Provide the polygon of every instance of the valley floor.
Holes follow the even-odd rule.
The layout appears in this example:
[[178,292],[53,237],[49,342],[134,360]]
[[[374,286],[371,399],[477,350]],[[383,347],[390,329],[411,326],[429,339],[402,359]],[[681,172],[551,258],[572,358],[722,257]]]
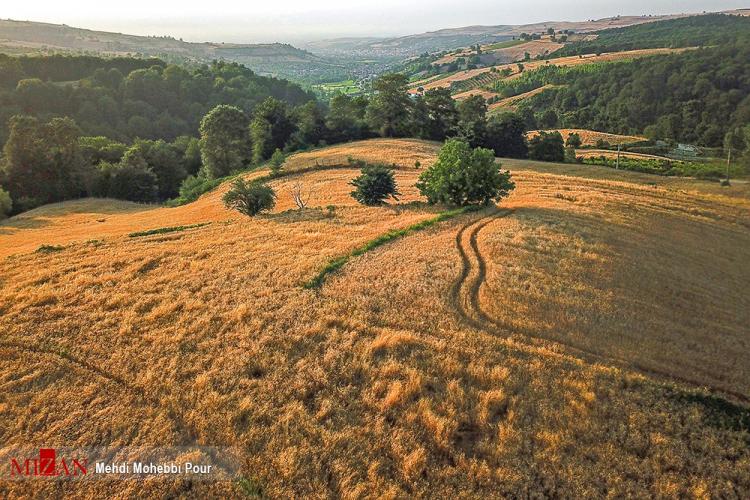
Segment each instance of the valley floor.
[[[59,446],[200,444],[238,447],[245,461],[241,472],[272,497],[542,496],[739,497],[750,495],[750,366],[750,293],[750,194],[745,184],[722,189],[718,184],[653,176],[598,167],[503,160],[518,188],[501,206],[459,216],[356,257],[316,291],[301,287],[329,261],[388,231],[431,218],[441,209],[421,204],[413,183],[435,157],[438,144],[409,140],[371,140],[303,153],[288,159],[285,169],[323,168],[274,181],[280,202],[272,214],[250,219],[225,210],[219,201],[225,186],[182,208],[158,208],[108,200],[83,200],[43,207],[0,223],[0,404],[4,417],[0,437],[5,443]],[[77,494],[85,496],[240,496],[236,483],[101,482],[0,482],[2,496]],[[341,166],[351,157],[396,164],[401,203],[385,207],[362,207],[349,196],[355,170]],[[310,209],[295,211],[287,189],[298,180],[311,194]],[[207,222],[211,224],[154,236],[128,237],[131,232]],[[36,253],[41,244],[62,247]]]

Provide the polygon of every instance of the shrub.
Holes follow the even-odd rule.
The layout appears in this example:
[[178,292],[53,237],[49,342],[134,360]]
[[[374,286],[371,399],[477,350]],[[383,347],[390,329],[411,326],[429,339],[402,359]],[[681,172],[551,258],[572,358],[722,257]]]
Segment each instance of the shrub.
[[223,178],[217,179],[207,179],[199,174],[198,176],[191,175],[184,179],[179,190],[179,198],[176,200],[180,203],[188,203],[196,200],[203,194],[213,189],[223,181]]
[[561,162],[565,160],[564,142],[562,136],[559,132],[548,133],[540,130],[539,134],[532,138],[529,142],[529,158],[534,160],[556,162]]
[[350,193],[357,201],[363,204],[372,206],[383,204],[386,199],[391,197],[397,200],[399,195],[393,173],[391,169],[383,165],[365,165],[361,170],[361,175],[350,182],[356,189]]
[[8,192],[4,190],[0,186],[0,219],[2,219],[9,215],[13,207],[12,200]]
[[576,148],[580,148],[582,144],[582,140],[579,134],[577,133],[570,133],[566,141],[566,146],[569,147]]
[[119,164],[110,170],[107,167],[109,178],[108,196],[113,198],[138,202],[152,202],[158,200],[158,181],[157,177],[137,151],[132,149],[127,151]]
[[51,245],[43,244],[37,248],[36,253],[42,253],[44,254],[49,253],[53,253],[58,252],[64,250],[64,247],[59,245]]
[[227,208],[234,209],[248,216],[255,216],[263,211],[272,209],[275,205],[276,195],[272,188],[266,185],[257,183],[247,182],[243,178],[238,178],[232,184],[231,188],[227,191],[223,197],[224,204]]
[[498,201],[507,196],[515,186],[511,179],[510,173],[500,171],[500,164],[496,163],[493,151],[485,148],[472,148],[464,141],[453,139],[446,142],[441,149],[437,160],[433,165],[420,175],[417,187],[423,195],[427,197],[429,203],[446,203],[462,206],[474,204],[488,204],[493,200]]
[[566,163],[576,163],[577,161],[575,148],[571,146],[566,146],[564,151],[565,155],[565,159],[564,157]]
[[286,158],[284,154],[281,150],[277,148],[273,154],[270,159],[270,168],[272,176],[277,176],[280,174],[282,167],[285,162]]

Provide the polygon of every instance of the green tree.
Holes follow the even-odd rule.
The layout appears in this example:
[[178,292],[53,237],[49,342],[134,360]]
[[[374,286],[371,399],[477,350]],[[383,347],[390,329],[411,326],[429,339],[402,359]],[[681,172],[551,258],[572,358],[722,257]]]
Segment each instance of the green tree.
[[11,89],[15,87],[20,80],[24,78],[25,73],[18,59],[10,57],[0,53],[0,88]]
[[126,145],[122,143],[103,136],[98,136],[94,137],[81,137],[78,142],[82,157],[87,164],[96,166],[103,161],[113,163],[118,163],[121,159],[127,149]]
[[444,141],[446,137],[454,136],[457,132],[459,119],[459,113],[456,107],[456,102],[452,97],[449,88],[438,88],[429,90],[424,93],[424,102],[427,108],[428,118],[427,138],[433,140],[440,141]]
[[366,120],[366,111],[368,104],[367,98],[363,96],[353,98],[343,94],[339,94],[331,100],[328,113],[326,117],[326,127],[330,131],[331,137],[334,142],[342,142],[364,138],[368,136],[368,126]]
[[488,121],[485,145],[493,150],[496,156],[502,157],[519,158],[525,158],[528,154],[528,149],[525,135],[526,129],[524,119],[520,116],[513,113],[504,113],[491,116]]
[[726,132],[723,142],[723,146],[726,153],[731,152],[732,155],[737,156],[743,151],[745,150],[745,137],[743,128],[739,127],[735,127]]
[[472,149],[467,142],[459,139],[450,139],[440,150],[437,161],[420,175],[417,187],[423,195],[427,197],[429,203],[445,203],[462,206],[473,204],[488,204],[493,200],[498,202],[509,194],[515,187],[509,172],[501,172],[499,163],[495,163],[495,158],[492,150],[481,148]]
[[261,119],[254,119],[249,126],[249,132],[252,142],[252,161],[256,164],[262,163],[268,156],[268,150],[273,148],[273,140],[271,128],[271,124],[267,120]]
[[138,202],[153,202],[158,200],[158,180],[156,175],[149,167],[146,161],[136,147],[127,150],[120,163],[110,172],[108,197]]
[[278,176],[286,160],[286,156],[284,154],[281,150],[277,148],[271,157],[270,162],[270,168],[272,176]]
[[394,177],[393,170],[383,165],[376,164],[374,165],[365,165],[361,170],[361,175],[351,181],[350,185],[354,186],[355,190],[351,192],[351,196],[361,203],[367,205],[373,206],[383,204],[387,198],[391,197],[397,201],[400,194],[397,189],[396,181]]
[[396,137],[408,135],[409,129],[409,117],[411,106],[411,102],[407,92],[408,79],[404,75],[393,73],[384,75],[375,80],[373,84],[373,89],[376,93],[371,99],[367,108],[367,119],[371,128],[383,137]]
[[236,107],[224,105],[219,105],[210,111],[202,120],[200,126],[200,145],[204,176],[209,179],[224,177],[230,173],[241,169],[249,163],[250,155],[250,144],[247,132],[247,118],[243,111]]
[[318,103],[314,101],[309,102],[294,109],[292,113],[293,120],[296,125],[296,130],[292,136],[290,143],[294,149],[299,149],[317,145],[326,138],[327,132],[325,124],[325,116],[323,111]]
[[538,119],[538,123],[541,128],[553,128],[557,126],[558,122],[558,116],[556,112],[552,109],[548,109],[539,115]]
[[272,209],[275,205],[276,195],[272,188],[263,184],[248,182],[241,178],[237,178],[232,184],[230,189],[223,195],[223,202],[226,207],[237,211],[248,216],[254,216],[264,211]]
[[562,136],[559,132],[547,132],[541,131],[529,141],[529,158],[534,160],[554,162],[562,162],[565,158],[564,142]]
[[6,180],[6,187],[17,204],[17,210],[23,211],[48,202],[53,199],[54,194],[46,180],[54,173],[49,171],[45,156],[45,146],[41,132],[41,125],[36,118],[29,116],[14,116],[9,120],[10,135],[4,146],[3,176]]
[[0,186],[0,219],[3,219],[11,213],[13,206],[12,200],[9,193]]
[[582,144],[581,136],[577,133],[570,133],[567,138],[565,146],[574,148],[580,148]]
[[428,109],[423,96],[418,94],[413,100],[410,116],[410,136],[423,139],[430,139],[430,118]]
[[291,118],[286,103],[269,96],[255,111],[250,127],[250,135],[253,145],[253,162],[259,164],[268,159],[276,149],[284,149],[291,136],[295,131],[296,127]]
[[201,159],[200,140],[194,137],[186,136],[180,136],[175,139],[173,146],[181,160],[185,172],[189,175],[196,175],[201,167]]
[[14,116],[10,121],[10,135],[4,147],[5,161],[2,168],[7,188],[15,201],[17,210],[24,211],[39,205],[84,195],[88,172],[78,145],[80,131],[73,120],[69,118],[54,118],[48,123],[41,123],[36,118],[27,116]]
[[459,117],[458,126],[458,135],[473,147],[481,146],[485,142],[487,122],[487,106],[486,101],[481,95],[472,95],[458,104],[458,113]]
[[158,197],[164,200],[178,196],[179,188],[181,183],[187,175],[185,169],[176,149],[171,145],[162,140],[153,141],[145,140],[138,140],[130,149],[136,149],[145,160],[148,166],[157,177],[158,193]]

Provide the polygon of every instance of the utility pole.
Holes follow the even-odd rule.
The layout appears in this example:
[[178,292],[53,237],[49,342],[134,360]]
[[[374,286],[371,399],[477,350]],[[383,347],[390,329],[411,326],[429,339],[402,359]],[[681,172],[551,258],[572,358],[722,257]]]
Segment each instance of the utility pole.
[[727,186],[729,183],[730,172],[731,152],[731,147],[728,148],[728,153],[726,171],[726,180]]
[[617,149],[616,168],[617,169],[619,169],[620,155],[620,148],[621,146],[618,142]]

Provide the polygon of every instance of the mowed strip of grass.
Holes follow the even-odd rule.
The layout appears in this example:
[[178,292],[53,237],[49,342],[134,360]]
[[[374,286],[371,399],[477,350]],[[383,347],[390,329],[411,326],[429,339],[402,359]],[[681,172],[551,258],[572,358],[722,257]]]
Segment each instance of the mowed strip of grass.
[[177,232],[207,226],[210,222],[189,225],[178,226],[158,228],[149,230],[130,233],[128,237],[133,238],[175,232]]
[[441,222],[465,213],[479,210],[481,207],[473,206],[469,206],[445,211],[435,217],[425,220],[402,229],[395,229],[390,231],[375,238],[356,248],[349,253],[335,258],[328,262],[324,268],[314,277],[302,285],[304,289],[318,289],[323,285],[328,276],[342,268],[349,260],[394,240],[427,228]]

